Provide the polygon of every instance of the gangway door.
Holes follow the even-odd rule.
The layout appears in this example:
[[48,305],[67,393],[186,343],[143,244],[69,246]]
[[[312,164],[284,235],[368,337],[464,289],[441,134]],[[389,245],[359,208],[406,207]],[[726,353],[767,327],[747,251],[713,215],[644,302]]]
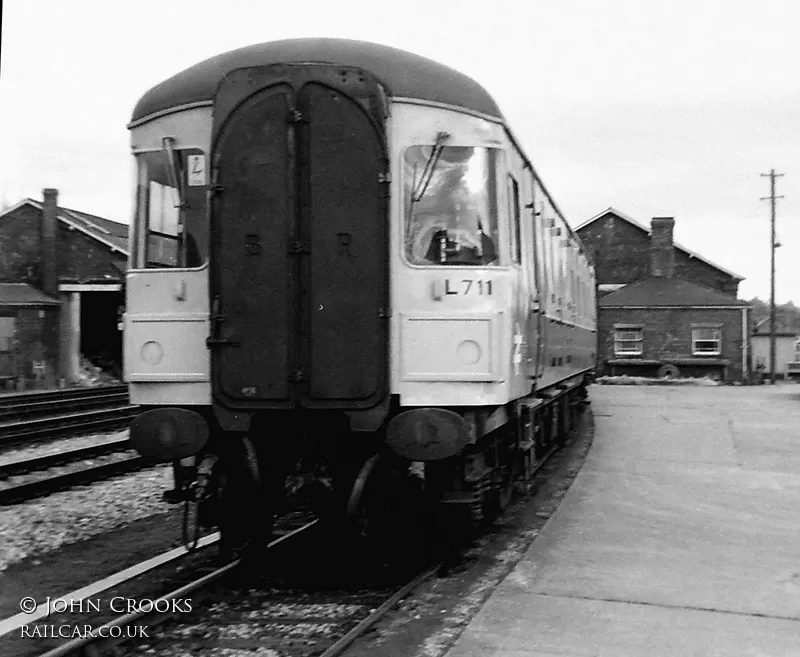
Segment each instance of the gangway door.
[[232,115],[219,136],[214,155],[214,197],[212,220],[212,261],[211,334],[212,372],[215,396],[230,403],[259,400],[289,405],[291,399],[291,358],[294,351],[292,281],[289,250],[293,213],[290,179],[290,155],[286,118],[291,102],[291,89],[278,85],[250,98]]
[[346,95],[317,84],[308,84],[301,93],[300,107],[306,108],[309,114],[307,160],[308,195],[303,195],[302,214],[310,234],[309,357],[309,384],[303,404],[308,406],[371,405],[383,395],[386,352],[386,289],[387,245],[385,185],[382,181],[384,156],[380,136],[361,107]]
[[377,84],[362,73],[351,75],[340,67],[304,65],[252,69],[230,73],[217,92],[213,154],[211,281],[212,330],[210,340],[214,402],[230,408],[367,408],[376,405],[387,392],[388,257],[385,136],[375,108],[381,105]]

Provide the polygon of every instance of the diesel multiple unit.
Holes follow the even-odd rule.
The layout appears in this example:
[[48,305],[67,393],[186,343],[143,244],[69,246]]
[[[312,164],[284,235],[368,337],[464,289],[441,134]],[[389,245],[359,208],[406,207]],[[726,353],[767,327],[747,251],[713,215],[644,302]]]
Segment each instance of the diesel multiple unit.
[[[502,506],[570,427],[573,408],[582,401],[595,361],[595,280],[590,258],[543,185],[492,98],[477,83],[450,68],[406,52],[369,43],[326,39],[301,39],[254,45],[203,61],[151,89],[137,104],[129,128],[138,179],[124,322],[125,372],[132,402],[146,410],[132,427],[132,441],[142,453],[161,460],[195,465],[175,470],[186,497],[206,507],[205,522],[219,525],[232,550],[267,537],[287,491],[314,490],[322,508],[359,517],[379,509],[399,471],[418,480],[443,505],[467,510],[476,519]],[[195,477],[202,478],[202,495],[191,493]]]

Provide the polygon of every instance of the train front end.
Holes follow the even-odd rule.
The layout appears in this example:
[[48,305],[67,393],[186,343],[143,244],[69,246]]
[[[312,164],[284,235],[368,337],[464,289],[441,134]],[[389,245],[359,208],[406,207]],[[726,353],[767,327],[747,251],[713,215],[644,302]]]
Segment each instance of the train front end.
[[[489,500],[506,501],[515,479],[532,471],[537,435],[563,433],[558,394],[543,406],[534,398],[538,380],[567,381],[566,392],[588,366],[566,342],[556,370],[547,370],[545,302],[557,283],[565,300],[560,319],[563,335],[577,336],[578,305],[567,307],[568,288],[576,292],[589,281],[576,267],[569,284],[561,282],[569,262],[579,263],[577,239],[541,242],[532,208],[558,214],[487,93],[472,80],[429,60],[374,44],[314,39],[261,44],[209,59],[153,88],[138,104],[129,129],[138,178],[124,321],[125,373],[132,401],[145,410],[132,426],[130,439],[142,454],[175,465],[177,499],[209,508],[206,521],[219,526],[234,552],[246,544],[262,545],[287,490],[314,491],[318,509],[345,511],[357,519],[373,501],[372,520],[415,478],[436,498],[467,505],[479,517]],[[563,263],[560,274],[548,265]]]

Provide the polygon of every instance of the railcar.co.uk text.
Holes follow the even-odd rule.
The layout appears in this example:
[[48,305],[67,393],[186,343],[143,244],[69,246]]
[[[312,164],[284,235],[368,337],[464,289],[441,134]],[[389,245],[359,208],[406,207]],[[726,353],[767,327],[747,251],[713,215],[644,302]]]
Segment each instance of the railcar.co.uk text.
[[[192,611],[192,599],[134,599],[115,596],[106,602],[100,599],[82,599],[78,600],[48,597],[39,605],[33,597],[25,597],[20,602],[20,608],[26,614],[37,614],[37,618],[48,617],[54,614],[96,614],[107,612],[122,614],[170,613],[175,614],[188,613]],[[147,625],[126,625],[122,626],[106,625],[95,627],[91,625],[71,624],[36,624],[32,623],[20,627],[20,637],[25,638],[52,638],[71,639],[96,637],[103,638],[149,638]]]

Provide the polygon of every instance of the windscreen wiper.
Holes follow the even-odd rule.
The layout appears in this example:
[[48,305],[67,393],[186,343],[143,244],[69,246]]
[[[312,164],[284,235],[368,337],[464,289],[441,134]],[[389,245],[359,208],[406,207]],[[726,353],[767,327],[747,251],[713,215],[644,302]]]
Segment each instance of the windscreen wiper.
[[181,208],[185,208],[185,195],[182,182],[182,178],[178,156],[174,148],[174,137],[164,137],[162,140],[162,150],[166,153],[171,186],[175,189],[178,196],[178,203],[176,207]]
[[431,154],[426,163],[419,181],[412,192],[411,199],[412,204],[419,202],[424,196],[430,183],[444,147],[443,142],[450,138],[450,134],[445,132],[438,132]]
[[187,260],[187,251],[188,247],[185,233],[184,218],[184,212],[187,207],[186,200],[186,196],[183,184],[183,177],[181,169],[180,158],[174,147],[175,138],[171,137],[162,137],[162,148],[167,157],[169,178],[171,186],[175,189],[178,199],[178,203],[174,206],[178,208],[178,224],[176,228],[179,242],[179,264],[184,267]]

